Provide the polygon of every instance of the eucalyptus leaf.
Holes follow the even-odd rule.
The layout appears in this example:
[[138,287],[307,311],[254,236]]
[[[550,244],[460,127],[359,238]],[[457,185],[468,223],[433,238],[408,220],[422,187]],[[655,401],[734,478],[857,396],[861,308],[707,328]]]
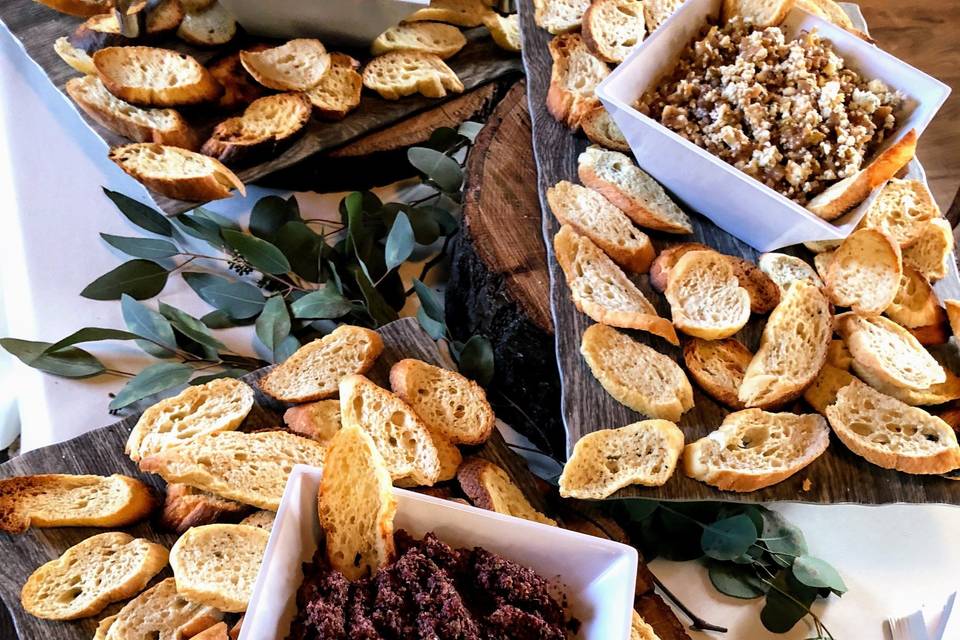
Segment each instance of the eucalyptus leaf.
[[138,335],[127,331],[109,328],[87,327],[78,330],[48,347],[47,351],[50,352],[60,351],[66,347],[85,342],[91,342],[107,340],[134,340],[140,338]]
[[100,300],[117,300],[125,293],[136,299],[140,300],[152,297],[162,291],[166,283],[168,274],[167,269],[152,261],[140,259],[136,259],[124,263],[99,277],[84,288],[80,295],[89,299]]
[[444,152],[457,146],[470,141],[468,138],[460,134],[457,130],[450,127],[440,127],[432,131],[427,141],[423,145],[437,151]]
[[201,240],[219,249],[223,249],[226,245],[221,236],[221,226],[207,218],[200,217],[191,213],[178,214],[175,219],[183,232],[193,237]]
[[446,326],[443,323],[435,321],[426,314],[423,307],[418,307],[416,314],[417,320],[426,333],[434,340],[438,340],[445,336]]
[[785,633],[791,630],[796,624],[800,620],[809,613],[809,609],[817,595],[816,590],[799,583],[791,576],[788,570],[782,570],[774,579],[766,595],[766,599],[760,615],[761,621],[765,628],[774,633]]
[[222,329],[234,327],[238,324],[236,319],[232,318],[227,314],[218,309],[210,312],[204,315],[200,318],[201,322],[209,329]]
[[[440,235],[448,236],[456,232],[459,227],[459,222],[449,211],[441,207],[430,205],[422,205],[415,210],[423,212],[431,218],[436,224]],[[420,243],[426,244],[424,241]]]
[[373,284],[366,273],[361,268],[354,268],[354,276],[357,284],[360,289],[366,303],[366,311],[378,326],[382,326],[399,318],[397,313],[386,301]]
[[299,341],[294,335],[287,335],[276,348],[274,354],[275,361],[279,364],[288,358],[301,346]]
[[458,133],[469,139],[471,142],[475,141],[476,137],[483,128],[483,123],[471,121],[464,121],[458,128]]
[[772,559],[781,566],[787,567],[791,565],[793,558],[806,554],[808,549],[802,531],[784,518],[781,514],[768,508],[759,508],[763,518],[763,528],[761,536],[763,545],[770,550]]
[[291,324],[285,301],[281,295],[274,295],[267,299],[262,311],[258,317],[255,326],[256,334],[261,341],[271,352],[275,352],[277,348],[290,332]]
[[353,304],[339,293],[334,286],[326,285],[321,289],[309,293],[301,297],[291,304],[291,310],[295,318],[310,319],[326,319],[339,318],[353,310]]
[[443,304],[436,295],[435,292],[418,279],[414,277],[413,282],[413,286],[422,307],[428,317],[437,322],[444,323],[445,321]]
[[248,370],[237,368],[228,368],[212,374],[198,376],[190,380],[189,384],[193,386],[207,383],[220,378],[239,378],[249,373]]
[[76,347],[68,347],[51,352],[47,351],[52,343],[8,338],[2,338],[0,342],[0,346],[29,366],[44,372],[54,375],[71,378],[83,378],[99,374],[105,371],[104,365],[90,353]]
[[173,236],[173,226],[163,214],[148,206],[123,194],[104,188],[103,192],[117,207],[124,216],[134,224],[147,231],[169,237]]
[[760,597],[766,593],[768,586],[757,577],[754,569],[747,566],[731,564],[723,562],[711,561],[708,566],[708,573],[711,583],[719,592],[732,597],[742,599],[752,599]]
[[137,341],[138,346],[151,355],[162,358],[170,357],[175,355],[176,343],[172,327],[169,321],[162,315],[125,294],[121,298],[121,310],[127,328],[132,332],[146,339]]
[[629,518],[634,521],[642,520],[651,516],[659,508],[659,504],[656,500],[636,499],[625,499],[623,505]]
[[395,218],[386,241],[384,253],[385,265],[389,272],[407,260],[412,253],[416,244],[413,229],[406,214],[400,211]]
[[205,287],[200,295],[203,299],[216,308],[223,311],[232,318],[241,319],[251,318],[261,312],[265,303],[265,298],[258,288],[246,282],[240,281],[236,281],[223,284],[216,284]]
[[455,160],[439,151],[424,147],[413,147],[408,150],[407,158],[410,163],[425,175],[443,191],[447,193],[457,192],[461,188],[463,176],[461,167]]
[[430,211],[423,208],[409,208],[406,213],[413,231],[415,242],[424,245],[429,245],[436,241],[441,235],[441,229],[439,224]]
[[704,527],[701,537],[701,546],[706,555],[717,560],[731,560],[745,554],[752,545],[756,542],[758,537],[756,529],[751,519],[743,514],[722,519]]
[[291,221],[283,224],[273,235],[272,242],[288,260],[292,271],[298,275],[312,282],[319,282],[319,267],[320,255],[324,246],[322,238],[301,221]]
[[196,218],[208,220],[223,229],[239,230],[240,226],[233,220],[206,208],[202,207],[198,207],[192,211],[192,215]]
[[162,315],[167,318],[175,329],[188,338],[198,343],[215,350],[226,349],[226,346],[211,334],[208,327],[200,320],[166,303],[160,302],[159,310]]
[[839,573],[831,565],[820,559],[807,555],[802,555],[794,560],[792,567],[793,576],[800,582],[811,587],[829,589],[840,596],[848,590]]
[[482,386],[487,387],[492,380],[494,372],[494,353],[490,342],[485,336],[474,335],[466,342],[459,356],[458,366],[460,373],[474,380]]
[[177,386],[185,384],[190,378],[193,373],[193,368],[188,365],[180,363],[159,363],[145,368],[137,375],[126,383],[109,405],[110,410],[121,409],[137,401]]
[[180,254],[179,249],[173,244],[165,240],[149,238],[131,237],[118,236],[104,233],[99,234],[110,245],[124,253],[133,257],[153,260],[171,257]]
[[238,252],[252,266],[263,273],[274,274],[284,274],[291,270],[290,263],[280,250],[272,244],[254,236],[230,229],[221,229],[221,236],[230,248]]
[[680,505],[672,502],[669,508],[664,507],[656,511],[653,517],[643,521],[652,523],[647,529],[651,535],[656,538],[656,546],[658,554],[666,559],[674,561],[687,561],[704,556],[701,544],[701,529],[686,514],[678,513]]
[[287,201],[278,196],[270,195],[262,198],[257,201],[252,210],[248,229],[256,236],[265,239],[269,239],[286,223],[298,219],[299,215]]

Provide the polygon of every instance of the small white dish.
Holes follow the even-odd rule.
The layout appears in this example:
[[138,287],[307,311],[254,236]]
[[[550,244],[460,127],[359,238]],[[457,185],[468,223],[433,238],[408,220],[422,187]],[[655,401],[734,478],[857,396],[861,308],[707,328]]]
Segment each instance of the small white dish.
[[[710,219],[721,228],[763,252],[806,241],[842,239],[851,232],[859,220],[859,215],[847,215],[835,223],[822,220],[799,205],[634,109],[632,105],[645,91],[672,69],[681,53],[692,43],[708,20],[718,21],[722,0],[688,0],[598,86],[596,93],[623,132],[640,167],[655,178],[689,207]],[[782,26],[789,39],[801,32],[815,29],[830,41],[849,66],[869,79],[880,79],[892,88],[901,90],[909,98],[895,132],[879,150],[884,149],[912,129],[921,134],[951,92],[948,86],[848,32],[801,10],[793,9]]]
[[[562,583],[569,613],[583,623],[577,636],[578,640],[628,640],[638,560],[637,550],[623,544],[512,517],[400,489],[393,489],[399,502],[394,528],[405,530],[417,538],[431,531],[452,547],[481,547],[532,569],[544,578]],[[303,578],[302,563],[312,560],[320,535],[316,500],[322,471],[312,467],[297,464],[289,477],[253,591],[239,640],[285,639],[296,613],[296,594]]]

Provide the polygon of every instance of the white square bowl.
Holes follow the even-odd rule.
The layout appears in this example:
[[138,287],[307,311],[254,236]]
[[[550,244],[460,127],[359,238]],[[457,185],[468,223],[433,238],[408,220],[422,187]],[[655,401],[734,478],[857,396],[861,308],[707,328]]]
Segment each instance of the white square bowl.
[[251,34],[275,38],[316,37],[328,42],[361,46],[367,46],[381,33],[415,11],[429,5],[429,0],[272,0],[268,3],[261,0],[220,0],[225,7],[245,30]]
[[[860,215],[848,215],[833,223],[821,219],[801,206],[634,109],[632,105],[645,91],[672,70],[682,52],[692,43],[709,20],[718,21],[722,0],[686,0],[680,9],[648,38],[597,87],[596,93],[623,132],[640,166],[692,209],[704,215],[724,230],[749,244],[759,251],[768,251],[804,241],[842,239],[853,230],[864,210],[859,210]],[[921,135],[951,91],[948,86],[848,32],[801,10],[793,9],[782,26],[788,38],[815,29],[830,41],[849,66],[868,79],[880,79],[892,88],[902,91],[908,98],[895,132],[878,151],[901,139],[911,128]]]
[[[452,547],[481,547],[532,569],[548,580],[556,579],[566,595],[569,613],[583,623],[577,638],[583,640],[629,640],[638,557],[636,550],[629,546],[400,489],[394,489],[398,504],[395,526],[418,538],[431,531]],[[320,529],[317,514],[317,496],[322,472],[316,468],[297,464],[291,473],[279,508],[242,627],[240,640],[284,640],[296,613],[296,594],[303,578],[302,563],[311,561],[318,544]]]

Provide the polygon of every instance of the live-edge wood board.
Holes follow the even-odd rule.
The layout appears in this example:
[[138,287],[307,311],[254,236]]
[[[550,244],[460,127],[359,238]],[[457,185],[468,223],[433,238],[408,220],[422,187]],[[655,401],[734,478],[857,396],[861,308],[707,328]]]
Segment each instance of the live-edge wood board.
[[[573,134],[549,114],[545,104],[552,64],[547,45],[553,36],[535,25],[532,0],[520,1],[523,61],[526,72],[534,151],[537,166],[543,233],[547,251],[551,285],[551,307],[555,325],[556,351],[562,386],[562,415],[566,430],[568,455],[581,436],[599,429],[620,427],[646,418],[611,398],[592,375],[580,353],[580,337],[592,321],[573,306],[563,272],[555,258],[552,241],[560,225],[550,211],[545,195],[548,188],[563,179],[577,183],[577,156],[589,145],[582,133]],[[937,476],[918,476],[882,469],[851,453],[833,434],[829,448],[819,459],[792,477],[771,487],[750,493],[725,492],[687,477],[679,466],[665,486],[652,488],[632,486],[618,492],[612,498],[637,497],[665,500],[719,500],[743,502],[793,501],[797,502],[882,504],[899,502],[960,504],[960,482]],[[675,236],[648,231],[658,251],[671,244],[694,241],[708,245],[723,253],[755,261],[758,253],[695,212],[689,211],[694,222],[693,235]],[[683,415],[679,425],[689,443],[718,428],[729,410],[715,402],[694,384],[695,407]],[[632,337],[683,364],[681,350],[646,332],[628,331]],[[755,352],[766,318],[755,316],[736,337]],[[650,286],[647,274],[633,279],[663,317],[671,317],[668,303]],[[936,285],[941,297],[958,297],[960,285],[955,266],[946,280]],[[940,351],[957,369],[957,343],[953,341]],[[783,409],[809,414],[812,410],[801,401]],[[783,251],[811,259],[806,249],[793,247]]]
[[[103,613],[88,619],[72,622],[45,621],[27,614],[19,603],[20,590],[30,574],[40,565],[59,556],[68,548],[105,529],[82,527],[32,529],[20,535],[0,534],[0,555],[3,559],[0,575],[0,598],[12,620],[19,640],[90,640],[98,620],[119,609],[121,605],[113,605]],[[28,452],[0,465],[0,478],[43,473],[90,474],[107,475],[119,473],[139,478],[158,491],[162,491],[164,484],[158,476],[142,473],[123,452],[127,436],[139,417],[134,415],[110,426],[95,430],[63,443]],[[389,368],[401,358],[416,358],[441,366],[445,366],[436,344],[419,326],[414,318],[405,318],[379,329],[386,347],[368,376],[380,385],[388,386]],[[491,460],[504,468],[537,508],[545,512],[542,495],[536,488],[536,482],[523,460],[506,446],[497,431],[484,446],[464,452]],[[282,413],[289,405],[275,401],[260,392],[257,382],[270,369],[266,368],[249,374],[242,378],[256,390],[255,407],[240,428],[245,430],[281,426]],[[158,530],[150,520],[124,530],[132,535],[144,537],[170,547],[176,539],[175,535]],[[0,640],[15,640],[9,636],[0,610]],[[154,582],[170,575],[167,568]]]
[[[451,93],[444,99],[430,99],[418,94],[396,100],[387,100],[364,88],[359,107],[341,121],[329,122],[312,118],[303,134],[288,148],[272,159],[235,169],[244,183],[251,183],[262,177],[291,166],[320,152],[341,146],[363,135],[393,124],[457,96]],[[32,0],[3,0],[0,4],[0,19],[19,42],[29,57],[40,67],[57,89],[63,92],[66,81],[80,74],[59,58],[52,47],[56,39],[71,34],[83,19],[59,13]],[[465,92],[502,77],[521,74],[521,63],[517,54],[503,50],[493,42],[485,28],[481,27],[465,31],[469,43],[447,62],[462,80]],[[243,42],[260,42],[264,40],[240,34],[234,41],[218,48],[200,48],[187,45],[172,35],[150,44],[179,50],[194,56],[202,63],[226,52],[238,50]],[[188,121],[201,133],[201,139],[220,121],[232,115],[212,107],[200,107],[181,109]],[[196,207],[204,203],[175,200],[150,191],[157,206],[168,214],[176,214]],[[106,129],[78,110],[89,126],[105,143],[104,156],[107,148],[131,142]],[[352,56],[365,59],[369,56],[363,51],[347,50]],[[87,131],[79,130],[76,135],[88,135]],[[73,106],[73,101],[64,93],[64,98]]]

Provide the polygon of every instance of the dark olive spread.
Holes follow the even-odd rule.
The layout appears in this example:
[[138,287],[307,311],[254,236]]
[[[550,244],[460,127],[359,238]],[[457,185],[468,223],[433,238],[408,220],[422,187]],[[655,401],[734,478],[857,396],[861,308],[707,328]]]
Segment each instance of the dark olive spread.
[[397,556],[395,561],[372,576],[351,582],[328,564],[321,545],[312,563],[304,564],[305,578],[297,594],[298,615],[291,628],[289,640],[564,640],[569,623],[565,621],[563,607],[551,596],[549,583],[533,571],[479,547],[454,550],[429,532],[422,540],[416,540],[400,530],[395,537]]

